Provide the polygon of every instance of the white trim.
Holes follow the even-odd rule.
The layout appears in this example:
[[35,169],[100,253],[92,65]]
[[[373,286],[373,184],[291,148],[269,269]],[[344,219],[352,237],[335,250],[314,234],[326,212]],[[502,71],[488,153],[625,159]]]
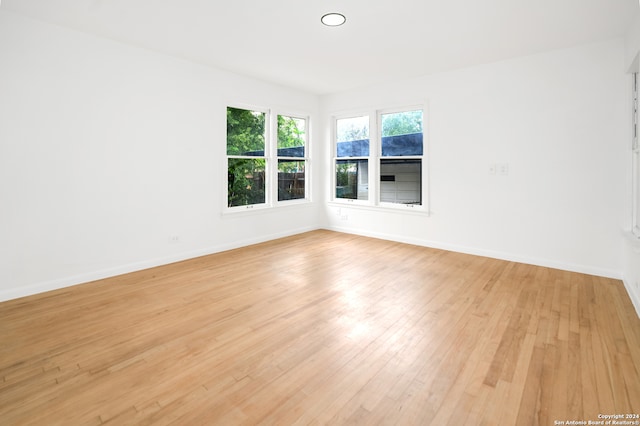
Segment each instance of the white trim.
[[296,229],[232,242],[197,250],[173,254],[165,257],[130,263],[123,265],[94,271],[44,282],[36,283],[7,290],[0,291],[0,302],[19,298],[87,283],[94,281],[165,265],[238,248],[312,231],[318,229],[317,227],[304,227]]
[[[372,194],[372,170],[373,162],[371,161],[375,133],[375,122],[372,123],[372,117],[375,117],[375,111],[367,110],[352,111],[344,114],[335,114],[330,116],[330,139],[331,177],[330,202],[343,203],[350,205],[356,205],[369,206],[373,205],[371,194]],[[361,118],[368,117],[368,129],[369,151],[367,156],[345,157],[338,157],[337,150],[338,141],[337,138],[337,121],[354,118]],[[337,161],[362,161],[367,160],[367,200],[340,198],[336,197],[337,179]]]
[[626,290],[639,317],[640,317],[640,295],[633,292],[631,283],[623,279],[620,272],[611,270],[570,263],[553,261],[548,259],[534,258],[501,252],[413,238],[399,238],[393,235],[383,233],[358,231],[348,228],[331,226],[329,227],[304,227],[292,230],[232,242],[197,250],[179,253],[160,258],[137,262],[44,282],[37,283],[7,290],[0,291],[0,302],[61,289],[94,281],[165,265],[277,239],[321,229],[381,239],[439,249],[515,262],[528,264],[622,280]]
[[[276,109],[273,115],[274,124],[273,129],[273,153],[275,173],[274,174],[275,183],[273,186],[274,198],[273,207],[279,207],[292,204],[307,203],[312,202],[312,187],[310,178],[312,173],[311,158],[311,118],[309,114],[295,113],[290,113],[285,109]],[[301,119],[305,121],[305,134],[304,157],[278,157],[278,125],[277,120],[278,116],[284,116],[292,118]],[[278,201],[278,160],[295,161],[302,161],[305,165],[305,198]]]
[[[271,108],[258,107],[250,104],[228,102],[225,107],[225,123],[227,109],[232,108],[265,113],[265,133],[264,156],[227,155],[226,133],[224,137],[225,142],[222,149],[222,181],[224,185],[222,193],[222,216],[239,214],[247,212],[276,209],[293,204],[312,203],[311,154],[311,130],[312,123],[311,114],[297,111],[293,111],[283,107]],[[280,159],[288,159],[305,162],[305,198],[301,199],[278,201],[278,163],[277,146],[278,142],[277,135],[277,119],[278,115],[302,119],[305,119],[305,157],[280,157]],[[265,203],[228,207],[228,162],[229,158],[252,159],[265,159]]]
[[[408,104],[399,104],[395,106],[373,109],[351,110],[330,115],[330,141],[331,175],[329,204],[368,208],[379,211],[420,212],[430,215],[430,209],[429,149],[428,138],[428,101],[418,103]],[[406,204],[380,201],[381,195],[380,170],[380,162],[386,159],[395,159],[416,159],[421,161],[421,204]],[[382,124],[381,115],[418,110],[422,111],[423,119],[422,133],[423,137],[423,155],[397,156],[382,156]],[[360,117],[369,117],[369,155],[365,157],[337,157],[337,121],[342,119],[357,118]],[[336,165],[338,160],[367,160],[368,166],[368,196],[366,200],[340,198],[336,197]]]
[[249,208],[242,210],[235,210],[227,209],[222,211],[220,215],[222,219],[236,218],[244,216],[259,215],[264,215],[271,212],[275,213],[280,212],[284,209],[303,208],[310,208],[316,205],[314,202],[304,199],[299,199],[295,200],[288,200],[288,202],[281,202],[273,206],[266,206],[262,205],[253,209]]
[[633,234],[640,239],[640,149],[632,150],[632,225],[631,229]]
[[626,290],[627,294],[628,294],[631,301],[639,318],[640,318],[640,294],[637,294],[633,289],[633,285],[628,280],[623,278],[622,280]]
[[504,252],[484,249],[440,242],[409,237],[399,237],[394,235],[376,232],[357,230],[350,228],[335,226],[330,226],[323,229],[339,232],[375,238],[409,244],[467,254],[492,258],[520,263],[546,267],[556,269],[615,279],[622,280],[622,275],[620,271],[593,267],[592,266],[555,261],[548,259],[516,255]]
[[[227,121],[227,113],[229,108],[259,112],[265,114],[264,145],[263,150],[265,156],[253,156],[231,155],[227,154],[227,134],[224,135],[224,144],[222,144],[223,155],[222,157],[224,162],[222,170],[223,178],[222,182],[224,182],[222,194],[223,200],[222,204],[224,213],[242,212],[246,210],[261,209],[271,207],[270,181],[270,164],[268,152],[270,152],[271,126],[271,111],[267,108],[260,107],[237,103],[228,103],[224,109],[225,125]],[[229,158],[248,159],[265,159],[265,174],[264,178],[265,192],[265,202],[257,204],[237,206],[229,207],[228,180]]]
[[631,231],[636,237],[640,238],[640,148],[638,131],[640,131],[639,126],[640,119],[638,110],[639,106],[639,89],[638,85],[640,84],[638,72],[631,73],[632,89],[632,103],[631,107],[632,115],[631,119],[632,129],[631,134],[632,138],[631,149],[631,173],[632,177],[631,188],[631,201],[632,205],[631,218]]
[[411,205],[388,203],[384,203],[378,206],[344,202],[350,200],[342,200],[338,199],[337,201],[331,201],[327,203],[327,207],[340,208],[349,208],[372,211],[382,213],[392,213],[413,214],[423,216],[430,216],[434,213],[426,209],[421,206],[417,206],[411,209]]

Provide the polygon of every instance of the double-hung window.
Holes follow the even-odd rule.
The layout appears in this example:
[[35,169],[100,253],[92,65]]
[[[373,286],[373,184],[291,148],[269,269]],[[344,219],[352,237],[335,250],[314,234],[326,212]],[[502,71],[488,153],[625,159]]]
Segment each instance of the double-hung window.
[[383,112],[378,114],[378,121],[380,129],[381,153],[379,172],[380,176],[379,203],[401,204],[407,206],[422,206],[423,202],[422,185],[422,169],[424,144],[423,137],[423,113],[421,109],[407,111]]
[[309,200],[307,172],[309,160],[308,153],[308,118],[289,115],[272,114],[268,110],[227,107],[227,139],[226,148],[227,170],[227,208],[231,210],[243,210],[258,207],[269,207],[289,203],[293,200]]
[[267,112],[228,107],[227,112],[227,170],[228,174],[227,187],[227,207],[266,205],[266,173],[267,167],[266,146],[268,130]]
[[370,124],[368,115],[336,119],[336,150],[335,173],[336,188],[335,197],[339,199],[356,200],[369,200],[369,159],[370,149],[369,130]]
[[373,206],[399,208],[415,208],[425,210],[426,188],[424,166],[423,107],[378,111],[371,113],[346,117],[338,117],[334,119],[334,177],[335,186],[334,201]]
[[301,199],[305,199],[307,194],[306,185],[306,176],[307,162],[306,158],[307,132],[307,121],[305,118],[282,115],[277,115],[277,146],[278,178],[277,201],[283,201]]

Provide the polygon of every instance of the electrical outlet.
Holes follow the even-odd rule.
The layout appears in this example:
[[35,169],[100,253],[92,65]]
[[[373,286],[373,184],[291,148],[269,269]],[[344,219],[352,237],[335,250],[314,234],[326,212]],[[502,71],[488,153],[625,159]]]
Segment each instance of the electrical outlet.
[[509,173],[509,164],[507,163],[502,163],[498,165],[498,171],[500,175],[508,175]]
[[177,235],[171,235],[173,236],[169,236],[168,240],[170,244],[175,244],[180,242],[180,237]]

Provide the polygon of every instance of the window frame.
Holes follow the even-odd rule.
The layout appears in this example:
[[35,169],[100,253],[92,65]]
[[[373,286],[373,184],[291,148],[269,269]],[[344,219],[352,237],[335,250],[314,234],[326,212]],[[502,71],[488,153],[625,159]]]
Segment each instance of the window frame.
[[[352,113],[348,113],[332,117],[331,126],[331,140],[332,158],[331,200],[335,202],[356,205],[367,206],[371,204],[372,198],[372,182],[371,178],[372,172],[372,150],[376,148],[372,144],[376,134],[375,123],[371,119],[371,112],[356,112]],[[338,157],[338,124],[338,120],[342,120],[361,117],[368,117],[369,143],[369,151],[367,156]],[[367,200],[344,198],[337,197],[337,161],[363,161],[367,161]]]
[[[426,101],[423,103],[405,104],[401,106],[363,110],[351,111],[331,116],[331,189],[330,203],[341,206],[349,206],[379,210],[389,210],[401,212],[409,212],[428,215],[430,211],[429,202],[429,189],[428,146],[427,127],[428,114]],[[422,130],[423,140],[422,155],[400,156],[382,156],[382,122],[381,118],[383,114],[406,112],[422,110]],[[420,159],[421,163],[420,192],[421,204],[414,204],[387,202],[381,201],[381,162],[386,159]],[[337,121],[341,119],[359,117],[362,116],[369,116],[369,157],[337,157]],[[336,193],[337,183],[337,160],[347,160],[368,159],[368,200],[338,198]]]
[[[378,110],[376,119],[377,133],[379,136],[378,143],[377,186],[376,200],[379,205],[386,208],[397,209],[408,209],[421,211],[428,209],[425,205],[426,195],[425,190],[426,186],[425,159],[426,146],[425,129],[425,121],[426,113],[423,105],[414,105],[400,108],[393,108]],[[422,144],[422,155],[393,156],[382,156],[382,140],[383,136],[382,127],[382,115],[406,112],[422,111],[422,133],[423,137]],[[420,204],[386,202],[382,201],[382,164],[383,160],[420,160],[421,167],[420,180]]]
[[631,148],[632,176],[632,218],[631,233],[640,239],[640,140],[640,115],[640,98],[640,77],[638,72],[634,72],[632,75],[632,140]]
[[[311,200],[311,188],[309,176],[311,172],[310,149],[310,141],[311,121],[309,115],[294,112],[290,113],[286,111],[279,111],[274,114],[273,139],[273,154],[275,174],[275,182],[273,186],[273,198],[275,206],[279,206],[309,203]],[[280,116],[305,120],[304,147],[304,157],[278,156],[278,117]],[[279,186],[279,160],[292,161],[300,161],[304,162],[304,197],[300,198],[284,200],[279,200],[278,188]]]
[[[269,170],[271,166],[268,156],[270,140],[271,124],[270,119],[271,112],[269,109],[246,105],[236,104],[228,104],[225,108],[225,124],[227,123],[227,113],[229,108],[238,109],[261,113],[265,114],[265,122],[263,156],[235,155],[229,155],[227,150],[228,148],[228,136],[226,132],[227,125],[225,125],[225,139],[224,148],[225,160],[224,162],[225,166],[223,171],[225,176],[224,183],[224,202],[225,210],[229,212],[239,211],[256,210],[267,208],[270,202],[270,174]],[[264,203],[260,203],[234,206],[229,206],[229,177],[228,173],[229,169],[229,159],[265,159],[265,168],[264,185],[265,199]]]
[[[224,183],[222,192],[223,202],[223,214],[235,214],[312,203],[311,192],[311,132],[312,126],[310,114],[288,110],[284,108],[267,108],[248,104],[228,102],[225,106],[225,137],[222,174]],[[228,108],[240,109],[258,112],[265,114],[265,137],[264,156],[252,156],[230,155],[227,152],[226,115]],[[265,159],[265,203],[236,206],[229,206],[228,175],[230,158]],[[278,201],[278,160],[290,158],[305,162],[305,198]],[[278,157],[278,129],[277,116],[283,116],[301,119],[305,119],[305,144],[304,157]]]

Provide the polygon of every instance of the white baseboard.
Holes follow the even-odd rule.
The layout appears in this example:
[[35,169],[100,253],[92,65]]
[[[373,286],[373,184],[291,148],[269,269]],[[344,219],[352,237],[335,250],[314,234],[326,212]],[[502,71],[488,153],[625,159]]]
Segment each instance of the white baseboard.
[[624,285],[633,305],[639,318],[640,318],[640,295],[637,290],[634,290],[632,283],[625,279],[623,279],[623,281]]
[[329,226],[324,229],[340,232],[399,242],[450,251],[522,263],[581,273],[622,280],[622,275],[620,271],[598,268],[586,265],[573,264],[546,259],[515,255],[511,253],[496,251],[445,243],[440,242],[409,237],[398,237],[400,236],[375,232],[356,230],[352,228],[345,228],[333,226]]
[[319,229],[315,227],[306,227],[285,232],[270,234],[248,239],[236,241],[202,249],[186,252],[177,253],[169,256],[121,265],[116,267],[93,271],[81,274],[6,290],[0,292],[0,302],[69,287],[111,277],[164,265],[247,246]]
[[[142,261],[105,269],[7,290],[0,292],[0,302],[60,289],[80,284],[177,262],[216,253],[290,236],[319,229],[323,229],[422,246],[523,263],[622,280],[621,272],[604,269],[534,258],[519,256],[507,253],[468,247],[426,240],[374,232],[355,230],[351,228],[329,226],[324,228],[308,227],[236,241],[202,249],[174,254],[170,256]],[[640,296],[634,293],[630,283],[624,282],[626,289],[640,317]]]

